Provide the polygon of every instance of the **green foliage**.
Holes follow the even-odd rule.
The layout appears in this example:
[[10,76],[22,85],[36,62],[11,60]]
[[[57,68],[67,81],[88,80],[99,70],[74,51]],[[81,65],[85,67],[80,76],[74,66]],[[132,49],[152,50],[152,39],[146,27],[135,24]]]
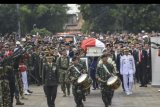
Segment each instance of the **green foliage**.
[[7,5],[9,4],[1,4],[0,7],[0,33],[4,34],[4,33],[8,32],[6,33],[16,32],[18,27],[17,23],[18,17],[16,16],[18,16],[16,8],[16,5],[14,4],[10,4],[10,6]]
[[53,34],[45,28],[40,29],[36,28],[32,30],[31,33],[32,35],[36,35],[38,31],[38,34],[41,36],[51,36]]
[[147,32],[153,31],[151,30],[158,31],[160,28],[159,24],[160,22],[160,5],[158,4],[80,4],[80,8],[79,8],[82,14],[85,21],[83,31],[87,31],[87,30],[91,31],[107,33],[105,32],[109,31],[113,32],[117,31],[120,32],[125,30],[131,32],[139,32],[142,30],[149,31]]
[[18,28],[18,19],[20,20],[21,26],[21,31],[22,35],[24,35],[32,31],[33,29],[33,25],[36,24],[36,28],[42,29],[45,28],[51,32],[54,33],[58,32],[63,31],[63,27],[67,20],[67,12],[68,8],[66,4],[20,4],[19,13],[20,11],[20,17],[18,17],[18,14],[16,4],[1,4],[0,7],[0,24],[1,22],[0,31],[1,33],[16,32],[17,32]]

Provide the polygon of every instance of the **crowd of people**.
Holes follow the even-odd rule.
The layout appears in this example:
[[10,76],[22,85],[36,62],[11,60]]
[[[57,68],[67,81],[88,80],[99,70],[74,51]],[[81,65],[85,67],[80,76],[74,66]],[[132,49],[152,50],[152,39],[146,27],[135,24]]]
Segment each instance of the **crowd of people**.
[[[0,79],[2,80],[0,85],[2,93],[0,99],[2,107],[13,107],[13,100],[15,95],[17,105],[25,105],[21,102],[19,97],[26,99],[24,95],[29,95],[33,92],[29,90],[29,84],[36,84],[39,86],[43,84],[44,93],[45,93],[47,100],[48,107],[56,107],[54,102],[56,98],[58,84],[60,84],[63,93],[63,97],[70,96],[70,89],[72,85],[72,91],[74,98],[77,107],[84,107],[83,101],[86,101],[86,97],[90,92],[90,88],[85,90],[77,84],[77,80],[81,74],[87,73],[89,76],[89,80],[92,81],[93,89],[91,90],[101,89],[102,99],[106,107],[111,104],[113,95],[114,95],[114,90],[106,86],[106,82],[111,75],[108,72],[119,77],[122,83],[122,88],[124,92],[128,95],[133,94],[132,88],[135,83],[139,83],[141,87],[147,87],[147,85],[151,83],[152,78],[151,61],[151,50],[150,37],[160,36],[159,33],[151,32],[153,33],[147,33],[143,32],[136,34],[127,33],[99,34],[92,33],[88,35],[80,34],[83,39],[75,44],[73,42],[67,43],[63,39],[56,36],[50,37],[48,36],[42,37],[39,35],[34,35],[32,36],[28,35],[24,38],[20,38],[14,34],[10,35],[6,35],[0,38],[1,43],[0,46],[0,68],[1,72]],[[103,51],[103,55],[98,57],[91,56],[87,57],[85,52],[81,47],[81,41],[90,37],[93,37],[100,40],[105,44],[105,48]],[[88,58],[88,70],[86,64],[80,58]],[[115,62],[110,64],[110,61]]]

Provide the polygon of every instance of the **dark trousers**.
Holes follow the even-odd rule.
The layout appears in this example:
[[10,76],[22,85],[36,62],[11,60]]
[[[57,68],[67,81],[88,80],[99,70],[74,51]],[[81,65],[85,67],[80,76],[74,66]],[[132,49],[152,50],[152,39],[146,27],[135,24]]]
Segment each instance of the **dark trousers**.
[[47,101],[48,107],[55,107],[55,101],[57,94],[57,87],[59,86],[45,86],[46,95],[47,97]]
[[92,85],[93,83],[93,87],[94,89],[98,88],[98,84],[96,78],[95,77],[91,77],[93,82]]
[[145,65],[141,64],[139,64],[138,70],[141,84],[142,86],[147,85],[147,70]]
[[13,102],[15,89],[15,76],[13,71],[10,71],[8,74],[8,78],[10,91],[11,104],[10,107],[12,107],[13,106]]
[[37,85],[40,85],[41,81],[39,71],[38,67],[35,67],[34,71],[35,73],[35,77],[37,81],[36,80]]
[[107,106],[111,104],[114,93],[114,91],[108,88],[105,88],[101,90],[102,98],[103,102],[105,105],[105,107],[109,107]]
[[139,69],[139,65],[136,65],[136,69],[135,76],[137,82],[139,83],[140,81],[140,77],[139,72],[142,70]]
[[76,107],[84,107],[82,100],[83,98],[83,92],[81,87],[79,86],[73,85],[72,88],[74,98],[76,105]]
[[[16,83],[12,82],[9,81],[10,92],[11,104],[12,105],[13,105],[14,94],[15,90],[15,84]],[[11,106],[11,107],[12,107],[13,106]]]
[[150,81],[151,83],[152,78],[152,74],[150,66],[148,69],[147,67],[147,85]]
[[119,73],[118,75],[121,81],[122,85],[122,89],[124,90],[124,86],[123,79],[123,75],[122,75]]
[[46,97],[47,95],[46,90],[46,86],[44,84],[43,88],[45,95]]
[[96,78],[96,70],[92,69],[91,68],[91,72],[90,76],[92,80],[93,87],[94,89],[98,88],[98,84]]

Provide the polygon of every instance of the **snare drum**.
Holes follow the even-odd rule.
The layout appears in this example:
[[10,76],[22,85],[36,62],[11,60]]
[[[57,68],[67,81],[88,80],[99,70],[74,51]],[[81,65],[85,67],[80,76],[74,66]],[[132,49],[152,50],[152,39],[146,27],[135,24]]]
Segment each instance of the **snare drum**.
[[108,79],[107,83],[107,87],[108,85],[111,89],[115,90],[118,89],[121,84],[121,80],[117,77],[119,76],[112,76]]
[[83,74],[78,78],[77,83],[82,86],[83,90],[86,90],[90,88],[91,84],[91,82],[88,77],[88,74]]

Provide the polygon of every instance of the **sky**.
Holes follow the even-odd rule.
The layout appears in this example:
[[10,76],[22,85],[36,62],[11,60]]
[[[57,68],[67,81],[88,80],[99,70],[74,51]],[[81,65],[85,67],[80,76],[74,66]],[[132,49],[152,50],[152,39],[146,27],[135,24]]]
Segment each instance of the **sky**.
[[71,14],[75,13],[80,12],[78,9],[78,8],[77,4],[67,4],[71,9],[66,13]]

